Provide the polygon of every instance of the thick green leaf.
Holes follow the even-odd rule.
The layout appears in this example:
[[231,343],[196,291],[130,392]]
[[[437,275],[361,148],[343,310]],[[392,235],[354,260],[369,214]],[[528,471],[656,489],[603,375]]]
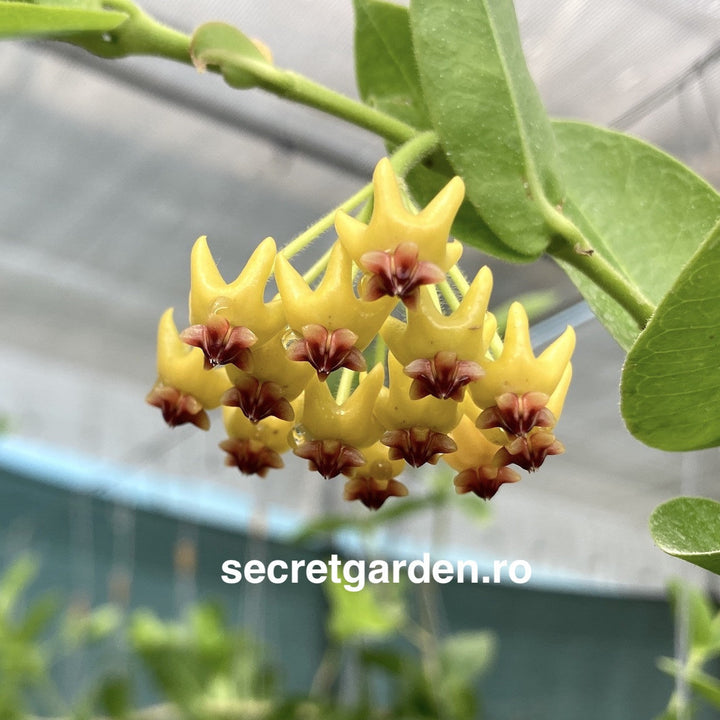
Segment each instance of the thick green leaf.
[[714,572],[720,575],[720,503],[706,498],[681,497],[665,502],[656,508],[650,518],[650,531],[655,542],[664,552]]
[[68,33],[91,31],[105,32],[115,29],[127,19],[127,14],[120,12],[88,9],[77,6],[70,7],[37,5],[24,2],[0,2],[0,38],[9,37],[53,35]]
[[246,60],[267,63],[269,59],[254,42],[238,29],[230,25],[219,22],[212,22],[201,25],[192,36],[190,51],[193,64],[203,72],[209,65],[219,67],[225,81],[231,86],[237,88],[247,88],[256,86],[255,76],[242,67],[242,61]]
[[[620,133],[577,122],[555,121],[553,127],[557,141],[561,171],[567,192],[563,211],[584,233],[595,250],[634,284],[654,303],[658,303],[668,291],[682,268],[715,224],[720,214],[720,197],[710,186],[677,160],[645,142]],[[636,324],[624,310],[583,275],[563,265],[597,315],[624,348],[629,348],[639,332]]]
[[627,426],[634,436],[649,446],[672,451],[688,451],[720,445],[720,352],[720,225],[718,225],[685,267],[628,354],[623,372],[621,387],[621,410]]
[[524,60],[512,0],[413,0],[410,9],[411,27],[421,83],[431,119],[454,169],[465,181],[469,198],[487,224],[504,243],[518,253],[535,258],[544,251],[550,240],[550,234],[540,207],[541,201],[555,206],[563,197],[554,169],[555,151],[551,127]]
[[[355,0],[356,25],[355,30],[355,50],[356,72],[359,92],[363,101],[419,129],[428,129],[432,126],[425,103],[413,51],[408,12],[406,8],[379,0]],[[528,262],[531,258],[508,247],[493,233],[467,199],[462,205],[453,225],[452,234],[461,241],[496,257],[515,262]],[[438,151],[409,173],[406,180],[410,191],[419,205],[427,205],[448,181],[456,174],[442,151]]]
[[407,8],[378,0],[354,0],[355,14],[355,55],[357,82],[360,95],[365,102],[398,118],[419,129],[427,129],[431,127],[421,90],[414,59]]

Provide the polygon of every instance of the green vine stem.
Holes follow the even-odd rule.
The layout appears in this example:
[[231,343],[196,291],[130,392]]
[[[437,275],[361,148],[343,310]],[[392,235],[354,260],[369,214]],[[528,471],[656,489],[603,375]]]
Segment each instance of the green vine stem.
[[[575,230],[567,234],[555,235],[548,248],[548,253],[558,259],[566,262],[584,274],[631,315],[640,329],[644,329],[656,308],[638,289],[602,257],[593,251],[580,231],[566,218],[562,217]],[[574,241],[578,238],[582,238],[582,244]]]
[[578,227],[556,207],[547,200],[536,176],[533,172],[528,179],[542,214],[549,227],[555,233],[546,252],[556,258],[564,261],[584,274],[628,312],[641,330],[645,328],[656,307],[642,294],[640,290],[597,253],[595,253],[590,243]]
[[[317,109],[371,131],[392,142],[405,143],[395,156],[395,170],[401,177],[405,177],[398,154],[408,151],[414,163],[438,145],[438,137],[432,132],[420,133],[413,127],[383,112],[338,93],[294,72],[278,68],[271,64],[238,55],[226,59],[231,66],[253,77],[257,86],[276,95]],[[557,234],[548,248],[549,254],[568,263],[583,273],[625,309],[642,330],[656,308],[639,290],[605,260],[592,250],[587,240],[576,226],[558,210],[550,205],[541,191],[535,193],[547,223]],[[106,57],[117,57],[134,54],[153,55],[191,64],[191,37],[161,24],[142,11],[129,0],[108,0],[104,7],[128,13],[128,20],[111,33],[82,33],[61,38],[82,46],[91,52]],[[326,217],[286,247],[283,252],[288,257],[298,250]],[[365,187],[350,200],[358,204],[372,192]],[[415,143],[427,143],[428,150],[419,150],[414,157]],[[529,179],[532,186],[539,184],[533,173]]]
[[[405,143],[418,133],[416,129],[392,116],[363,103],[343,95],[292,71],[281,69],[269,63],[238,55],[226,58],[225,62],[227,66],[248,74],[254,78],[256,86],[281,97],[312,107],[373,132],[392,142]],[[128,55],[151,55],[191,64],[191,36],[185,34],[163,25],[144,12],[129,0],[109,0],[105,4],[106,8],[127,13],[129,19],[111,33],[84,33],[63,38],[81,46],[93,53],[105,57],[120,57]]]

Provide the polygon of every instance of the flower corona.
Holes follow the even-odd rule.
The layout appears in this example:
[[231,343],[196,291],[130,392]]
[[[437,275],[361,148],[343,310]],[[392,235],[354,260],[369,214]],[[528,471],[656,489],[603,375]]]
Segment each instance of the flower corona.
[[[346,476],[343,496],[377,510],[390,497],[404,497],[410,490],[397,479],[407,465],[414,467],[445,461],[455,471],[454,490],[490,500],[503,484],[518,482],[520,475],[512,466],[533,472],[549,457],[565,451],[554,433],[570,383],[575,334],[570,327],[536,358],[531,346],[527,314],[520,303],[511,304],[503,343],[498,336],[496,318],[487,310],[492,289],[492,272],[484,266],[468,286],[457,267],[463,246],[448,235],[465,193],[461,178],[453,178],[424,209],[414,213],[389,160],[382,159],[373,176],[373,209],[368,223],[339,210],[334,219],[338,238],[328,254],[323,276],[315,286],[299,273],[270,237],[262,241],[234,282],[225,283],[202,236],[192,250],[189,326],[179,334],[170,309],[161,317],[158,335],[158,380],[147,399],[172,427],[186,422],[208,430],[208,412],[221,405],[228,438],[220,443],[228,465],[261,477],[285,464],[281,456],[290,451],[326,478]],[[278,294],[265,302],[268,280],[274,273]]]

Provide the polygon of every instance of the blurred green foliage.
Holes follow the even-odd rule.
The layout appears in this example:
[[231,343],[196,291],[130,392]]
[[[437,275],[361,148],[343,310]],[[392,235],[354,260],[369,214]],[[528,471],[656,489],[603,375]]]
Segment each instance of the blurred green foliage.
[[[476,684],[493,660],[494,638],[487,632],[463,633],[440,638],[414,618],[405,586],[370,586],[352,592],[337,584],[327,584],[327,648],[308,693],[298,698],[285,695],[262,647],[241,630],[229,625],[220,608],[210,603],[198,603],[181,620],[164,620],[147,610],[136,610],[129,618],[116,606],[83,607],[79,602],[62,609],[59,599],[48,595],[29,602],[29,588],[38,571],[38,562],[29,556],[18,559],[0,576],[0,719],[5,720],[101,720],[364,720],[476,720],[482,707]],[[75,698],[64,697],[52,673],[58,662],[88,652],[90,646],[103,642],[125,649],[123,668],[99,672]],[[147,676],[163,701],[148,707],[138,707],[137,696],[142,674]]]
[[720,710],[720,679],[717,675],[717,666],[715,662],[720,656],[720,610],[704,592],[678,581],[670,587],[670,595],[679,632],[686,640],[685,658],[658,658],[658,668],[676,679],[676,687],[664,712],[655,720],[692,720],[704,705]]

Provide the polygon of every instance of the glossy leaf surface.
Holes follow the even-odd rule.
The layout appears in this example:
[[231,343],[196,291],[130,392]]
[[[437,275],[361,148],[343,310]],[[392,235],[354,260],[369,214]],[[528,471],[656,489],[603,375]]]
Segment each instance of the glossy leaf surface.
[[659,305],[655,314],[628,354],[623,372],[621,387],[621,410],[627,426],[632,434],[647,445],[665,450],[680,451],[695,450],[720,445],[720,224],[713,231],[682,271],[669,292]]
[[518,253],[534,258],[542,254],[551,239],[545,219],[545,208],[560,203],[562,195],[555,170],[555,144],[550,124],[525,62],[512,0],[461,0],[449,3],[442,0],[413,0],[410,7],[411,30],[423,93],[434,128],[455,171],[465,180],[468,197],[484,221],[505,244]]
[[[557,140],[561,170],[567,190],[563,211],[583,232],[596,252],[618,270],[656,305],[670,289],[683,266],[693,254],[720,217],[720,197],[709,185],[681,163],[655,147],[630,136],[579,122],[555,121],[553,127]],[[582,274],[562,264],[598,316],[623,348],[629,349],[639,332],[637,325],[624,309]]]
[[664,552],[714,572],[720,575],[720,503],[711,499],[692,497],[679,497],[666,502],[656,508],[650,519],[650,531],[655,542]]

